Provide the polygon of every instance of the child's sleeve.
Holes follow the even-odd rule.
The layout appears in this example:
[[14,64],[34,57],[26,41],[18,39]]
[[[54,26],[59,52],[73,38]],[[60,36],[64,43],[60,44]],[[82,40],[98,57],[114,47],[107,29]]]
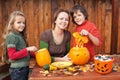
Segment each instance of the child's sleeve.
[[93,26],[92,31],[91,29],[91,34],[92,34],[99,39],[99,45],[98,45],[99,47],[102,43],[101,36],[99,31],[96,26]]
[[19,51],[16,51],[16,48],[12,47],[11,47],[7,49],[9,58],[12,60],[15,60],[26,57],[28,54],[28,50],[27,52],[26,48]]
[[16,51],[16,47],[18,41],[20,41],[13,36],[8,36],[8,38],[6,40],[6,44],[9,58],[12,60],[14,60],[22,58],[27,56],[28,54],[28,52],[26,48],[23,49],[19,51]]
[[35,58],[35,52],[30,52],[30,56],[34,58]]

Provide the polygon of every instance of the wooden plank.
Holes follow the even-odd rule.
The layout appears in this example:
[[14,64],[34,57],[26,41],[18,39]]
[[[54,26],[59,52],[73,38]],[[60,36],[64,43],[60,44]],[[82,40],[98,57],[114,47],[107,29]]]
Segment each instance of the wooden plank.
[[[75,28],[76,25],[72,22],[72,17],[70,15],[70,24],[68,29],[71,33],[72,34],[74,32]],[[68,10],[71,10],[74,5],[74,0],[70,0],[70,4],[69,2],[70,9]],[[73,43],[73,36],[71,36],[71,45],[70,43],[71,47],[73,46],[72,41]]]
[[120,0],[119,1],[119,18],[118,23],[119,21],[118,26],[118,44],[117,53],[120,54],[120,40],[119,42],[120,38]]
[[[106,6],[105,2],[102,2],[101,15],[101,26],[104,26],[102,27],[101,28],[101,32],[102,32],[101,36],[103,36],[105,35],[106,30],[105,29],[105,19],[106,11],[104,10],[106,10],[105,6]],[[102,37],[103,41],[104,39],[105,41],[102,42],[103,46],[102,44],[101,50],[104,54],[105,52],[105,45],[106,39],[104,38],[106,37]],[[100,15],[99,14],[99,16],[100,16]],[[100,52],[100,51],[99,50],[99,52]]]
[[[2,36],[3,31],[2,24],[2,1],[0,0],[0,13],[1,11],[0,16],[0,36]],[[0,46],[0,53],[3,53],[3,48],[4,47]],[[0,39],[0,43],[3,43],[3,39],[1,38]],[[1,57],[3,55],[1,54],[0,54]]]
[[[112,51],[117,51],[115,52],[112,53],[120,53],[120,41],[119,43],[120,35],[120,23],[116,23],[116,22],[120,22],[120,5],[112,11],[112,6],[113,2],[110,2],[113,0],[0,0],[0,37],[1,37],[6,24],[8,20],[8,17],[12,11],[16,10],[20,10],[24,12],[27,18],[26,36],[27,36],[28,45],[34,45],[38,47],[39,49],[39,42],[41,35],[46,29],[51,28],[53,14],[55,11],[56,10],[60,8],[71,10],[71,9],[74,5],[79,4],[83,5],[87,10],[89,14],[89,20],[95,23],[99,30],[102,35],[103,44],[102,46],[97,48],[97,46],[95,51],[99,53],[103,52],[104,53],[109,53]],[[71,19],[70,21],[69,30],[72,34],[74,30],[76,25],[72,23]],[[116,15],[116,14],[114,14],[115,16],[111,16],[112,14],[118,7],[119,12],[117,12],[117,16],[117,18],[114,18]],[[0,57],[3,52],[3,47],[0,47]],[[0,45],[2,42],[2,38],[0,38]],[[120,4],[120,0],[117,0],[119,2],[116,2]],[[113,27],[118,25],[118,29],[115,27]],[[116,40],[113,38],[117,36]],[[117,6],[115,3],[113,4],[116,6]],[[72,43],[72,38],[71,40],[71,45]],[[118,30],[118,35],[117,33],[116,29],[117,31]],[[116,19],[114,21],[113,18]],[[110,28],[112,27],[115,29]],[[112,25],[111,23],[112,21]],[[114,1],[115,2],[116,0]],[[117,50],[116,49],[117,47]]]
[[111,24],[112,20],[112,15],[111,17],[112,13],[112,6],[110,2],[110,0],[108,1],[109,0],[105,1],[106,12],[105,17],[105,21],[104,19],[105,23],[105,27],[104,25],[105,29],[105,36],[104,34],[105,42],[105,53],[109,53],[110,55],[110,48],[111,44],[110,46],[111,38],[111,26],[112,22]]
[[[104,42],[104,35],[103,37],[104,29],[103,31],[101,25],[102,27],[102,1],[100,0],[98,0],[97,3],[96,7],[97,5],[97,16],[96,14],[97,17],[96,22],[97,20],[97,24],[96,25],[99,31],[100,31],[101,37],[103,40]],[[104,44],[102,44],[100,48],[96,48],[96,51],[95,49],[96,54],[99,54],[104,53],[103,50],[99,51],[100,49],[104,48]]]
[[1,36],[0,43],[0,57],[1,57],[4,52],[4,46],[1,45],[3,42],[4,44],[4,41],[2,37],[4,30],[6,26],[6,24],[8,20],[8,16],[9,8],[5,5],[8,5],[8,1],[4,1],[2,0],[0,1],[1,5],[0,3],[1,11],[0,15],[1,13],[0,21],[1,19],[0,26],[0,31],[1,29],[0,33],[1,31],[0,35],[1,34],[0,38]]
[[1,77],[0,76],[0,80],[12,80],[10,78],[10,74],[9,73],[5,75]]
[[111,34],[111,52],[110,50],[111,54],[117,54],[117,50],[118,36],[118,15],[119,17],[118,13],[119,15],[118,9],[119,11],[119,4],[118,6],[119,0],[112,0],[112,27],[111,31],[112,29]]
[[29,34],[28,35],[28,40],[29,46],[34,45],[35,40],[34,37],[35,33],[34,35],[35,30],[34,32],[35,29],[34,28],[35,24],[34,26],[34,17],[33,12],[34,14],[33,4],[33,0],[29,0],[27,3],[28,7],[27,5],[28,8],[27,9],[29,13],[25,16],[27,16],[27,21],[28,21],[27,25],[28,29],[27,27],[28,31]]
[[52,9],[51,14],[52,12],[51,16],[52,22],[54,21],[53,18],[53,16],[55,12],[59,7],[58,4],[59,6],[59,2],[56,0],[52,0],[51,3],[51,11]]
[[58,0],[59,2],[57,3],[59,3],[58,7],[61,9],[65,9],[65,1],[63,0]]
[[8,71],[9,71],[10,64],[2,64],[4,65],[0,65],[0,73],[2,73]]
[[39,24],[38,22],[39,26],[39,29],[38,27],[39,31],[39,39],[44,30],[44,20],[43,22],[44,18],[44,15],[43,17],[44,13],[43,14],[44,10],[43,8],[44,6],[43,2],[45,2],[43,0],[39,0],[39,6],[38,6],[40,10],[39,11]]
[[[39,34],[40,36],[39,29],[40,24],[41,25],[39,21],[40,18],[39,17],[40,13],[40,9],[39,4],[40,6],[40,0],[34,0],[33,4],[34,2],[33,7],[34,15],[33,13],[34,19],[33,23],[34,21],[34,35],[35,33],[34,37],[34,41],[35,39],[34,45],[36,45],[39,50],[39,41],[40,39]],[[40,17],[41,17],[41,16],[40,15]]]
[[44,12],[43,10],[44,16],[43,14],[44,20],[43,18],[44,24],[44,31],[49,28],[51,28],[51,15],[52,17],[51,12],[51,0],[45,0],[43,1],[44,5],[43,4],[44,7],[43,8]]

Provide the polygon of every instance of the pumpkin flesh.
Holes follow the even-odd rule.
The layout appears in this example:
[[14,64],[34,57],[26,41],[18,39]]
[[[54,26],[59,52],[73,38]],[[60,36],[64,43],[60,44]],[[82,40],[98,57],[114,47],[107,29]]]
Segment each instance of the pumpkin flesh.
[[36,52],[36,61],[38,65],[42,67],[46,64],[50,64],[51,62],[51,57],[47,49],[45,47],[44,49],[40,49],[40,50]]

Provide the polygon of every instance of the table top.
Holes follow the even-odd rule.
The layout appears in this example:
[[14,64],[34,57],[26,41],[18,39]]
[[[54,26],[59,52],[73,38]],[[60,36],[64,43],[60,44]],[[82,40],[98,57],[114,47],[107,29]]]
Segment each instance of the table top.
[[[40,71],[43,71],[43,68],[40,67],[36,64],[33,69],[32,72],[29,77],[29,80],[107,80],[105,79],[110,80],[120,80],[120,72],[117,72],[113,71],[108,74],[103,75],[98,73],[95,71],[90,72],[90,71],[85,72],[81,71],[78,75],[68,75],[70,76],[66,75],[63,75],[56,73],[49,76],[45,76],[40,73]],[[113,56],[115,60],[114,59],[114,63],[120,63],[120,56],[116,55],[114,56]]]

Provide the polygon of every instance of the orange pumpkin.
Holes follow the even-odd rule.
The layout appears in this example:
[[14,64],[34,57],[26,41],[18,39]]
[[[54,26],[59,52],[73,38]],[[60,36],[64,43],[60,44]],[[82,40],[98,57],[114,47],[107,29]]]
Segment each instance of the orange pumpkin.
[[87,63],[89,61],[90,55],[88,49],[85,47],[83,47],[84,44],[88,42],[88,40],[87,36],[82,36],[78,33],[80,32],[75,32],[74,31],[73,36],[75,39],[76,43],[76,47],[71,48],[70,53],[69,51],[69,56],[74,64],[79,65]]
[[[94,57],[95,69],[95,71],[101,74],[107,74],[111,72],[112,70],[112,66],[114,59],[115,58],[108,56],[110,55],[98,55]],[[104,57],[103,58],[103,56],[104,56]],[[98,57],[100,58],[97,58]],[[105,57],[106,57],[106,58],[105,59]]]
[[70,56],[72,63],[73,61],[73,64],[79,65],[84,64],[88,62],[90,57],[88,49],[85,47],[80,47],[82,48],[77,47],[73,47],[73,49],[72,47],[69,53],[69,58]]
[[36,52],[36,61],[38,65],[42,67],[46,64],[50,64],[51,62],[51,57],[48,50],[46,49],[48,48],[44,48],[39,50]]

